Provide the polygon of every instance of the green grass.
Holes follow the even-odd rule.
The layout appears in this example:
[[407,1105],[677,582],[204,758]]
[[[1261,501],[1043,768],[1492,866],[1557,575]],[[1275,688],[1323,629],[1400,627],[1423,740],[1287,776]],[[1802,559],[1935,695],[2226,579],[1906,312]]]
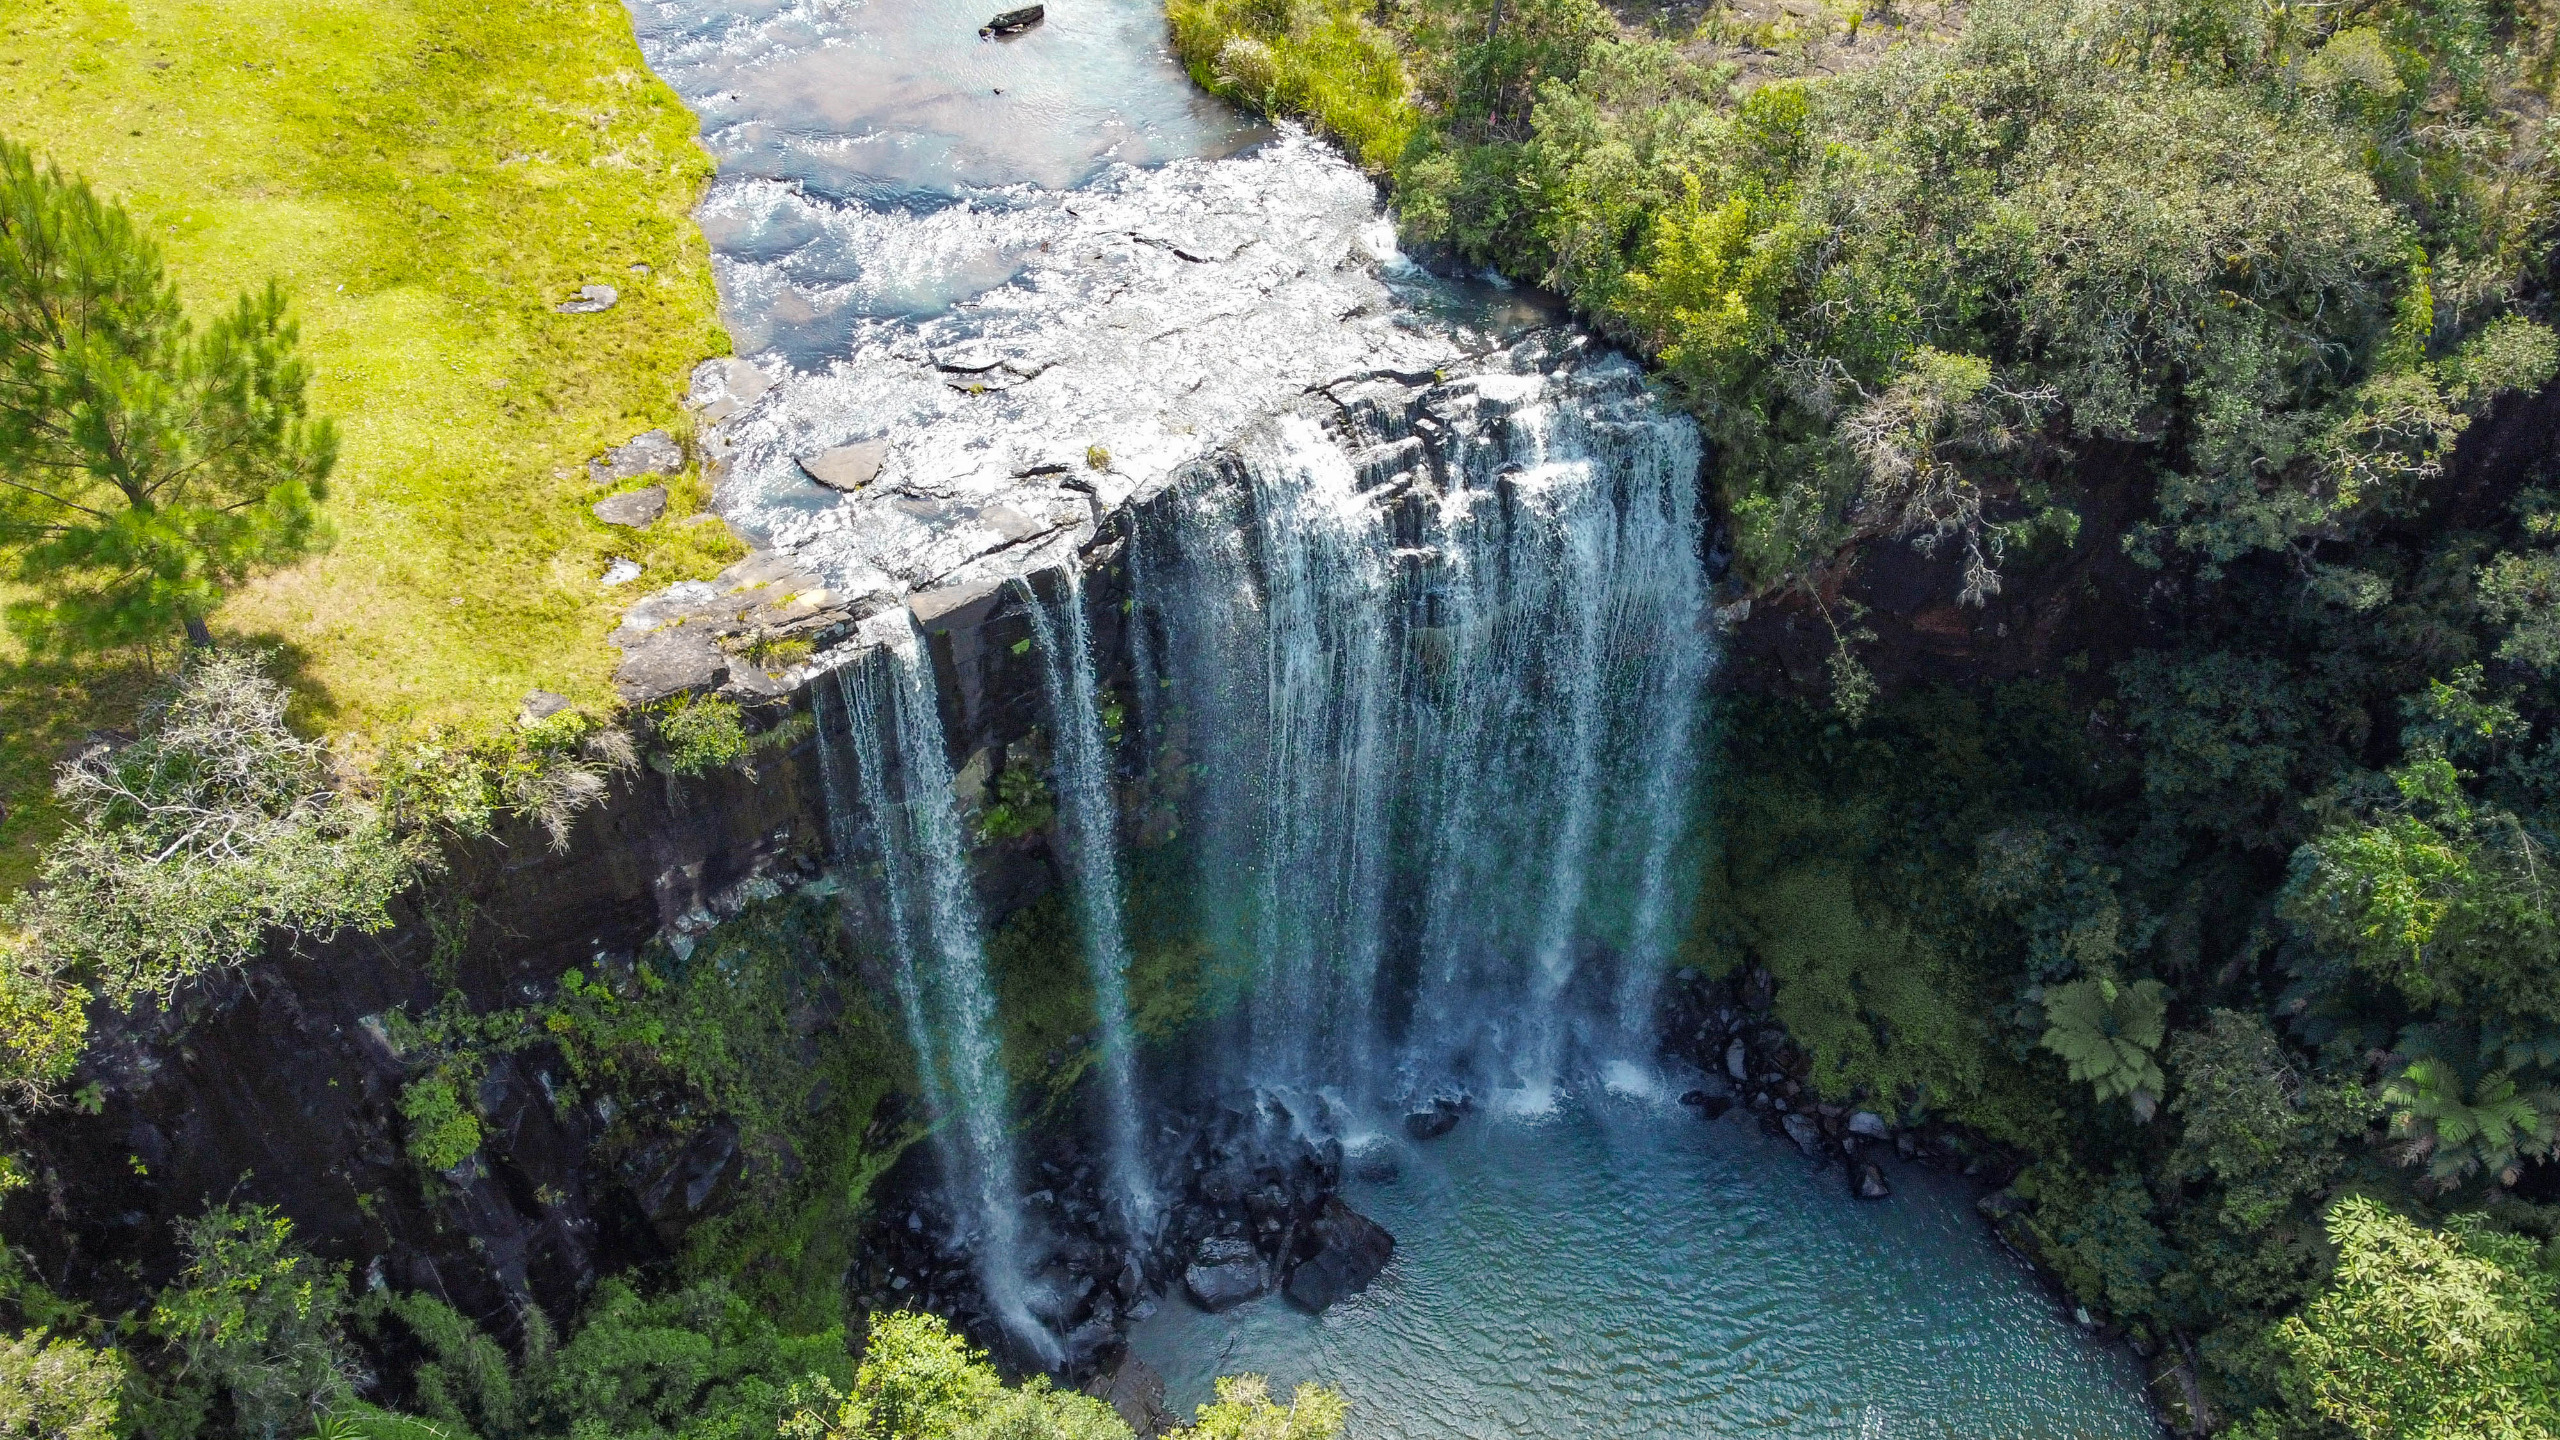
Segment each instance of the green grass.
[[[301,722],[345,738],[354,752],[404,729],[500,727],[537,685],[598,709],[612,704],[607,634],[628,594],[595,583],[610,555],[639,559],[650,584],[709,574],[739,551],[718,523],[685,524],[704,499],[697,477],[677,485],[670,517],[641,535],[594,521],[585,459],[653,425],[683,431],[682,384],[693,362],[729,349],[716,317],[707,246],[689,214],[712,170],[689,112],[644,67],[624,8],[613,0],[131,0],[0,0],[0,128],[128,207],[164,248],[172,275],[196,315],[273,275],[289,290],[315,372],[314,405],[339,419],[346,443],[326,511],[339,536],[333,550],[241,590],[213,620],[218,638],[276,648],[296,688]],[[24,882],[53,821],[46,782],[64,747],[92,727],[124,724],[168,654],[39,666],[0,642],[0,894]],[[614,284],[622,303],[601,315],[561,316],[550,308],[585,283]]]

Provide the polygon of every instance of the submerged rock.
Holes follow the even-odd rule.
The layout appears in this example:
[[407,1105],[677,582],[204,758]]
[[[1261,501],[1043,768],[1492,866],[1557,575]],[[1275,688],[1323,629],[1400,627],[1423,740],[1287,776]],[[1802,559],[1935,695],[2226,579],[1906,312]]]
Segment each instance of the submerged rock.
[[1824,1158],[1823,1137],[1819,1124],[1809,1115],[1799,1112],[1785,1114],[1781,1122],[1784,1132],[1807,1156],[1818,1160]]
[[1320,1312],[1340,1300],[1366,1289],[1394,1255],[1394,1237],[1382,1226],[1335,1198],[1329,1196],[1300,1243],[1303,1257],[1290,1273],[1284,1290],[1291,1301],[1312,1312]]
[[699,412],[705,424],[717,424],[753,404],[773,388],[774,379],[750,362],[735,357],[702,361],[690,376],[687,405]]
[[1114,1369],[1095,1379],[1086,1392],[1106,1402],[1141,1440],[1172,1429],[1175,1419],[1166,1402],[1166,1383],[1162,1375],[1140,1358],[1129,1354]]
[[1730,1097],[1718,1094],[1713,1094],[1701,1089],[1693,1089],[1680,1096],[1681,1104],[1698,1110],[1704,1119],[1713,1120],[1720,1118],[1729,1111],[1734,1103]]
[[1857,1180],[1856,1193],[1859,1198],[1871,1200],[1887,1198],[1893,1194],[1892,1188],[1877,1164],[1870,1162],[1860,1167]]
[[1242,1238],[1213,1236],[1201,1241],[1183,1275],[1185,1289],[1193,1301],[1214,1314],[1265,1294],[1271,1284],[1267,1267],[1251,1242]]

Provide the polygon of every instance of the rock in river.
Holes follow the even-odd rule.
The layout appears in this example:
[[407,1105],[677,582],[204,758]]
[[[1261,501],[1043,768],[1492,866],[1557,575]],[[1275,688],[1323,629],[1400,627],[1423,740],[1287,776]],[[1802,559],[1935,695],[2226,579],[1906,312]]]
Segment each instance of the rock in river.
[[1269,1287],[1269,1273],[1251,1242],[1242,1238],[1213,1236],[1201,1241],[1182,1279],[1191,1299],[1212,1314],[1262,1295]]
[[1385,1228],[1346,1205],[1337,1197],[1329,1197],[1301,1240],[1302,1258],[1289,1275],[1284,1290],[1291,1301],[1312,1312],[1320,1312],[1340,1300],[1365,1289],[1384,1268],[1394,1253],[1394,1238]]
[[886,440],[872,440],[833,448],[798,460],[801,469],[815,482],[831,490],[848,493],[856,491],[873,480],[882,468],[888,449]]
[[1404,1117],[1404,1126],[1408,1135],[1415,1140],[1429,1140],[1448,1134],[1458,1123],[1461,1113],[1461,1105],[1444,1097],[1434,1101],[1430,1106],[1411,1111]]
[[1878,1165],[1871,1162],[1861,1166],[1858,1175],[1856,1192],[1859,1198],[1872,1200],[1891,1197],[1892,1189]]
[[980,36],[986,38],[1014,35],[1041,23],[1045,16],[1045,5],[1036,4],[1000,13],[979,29]]

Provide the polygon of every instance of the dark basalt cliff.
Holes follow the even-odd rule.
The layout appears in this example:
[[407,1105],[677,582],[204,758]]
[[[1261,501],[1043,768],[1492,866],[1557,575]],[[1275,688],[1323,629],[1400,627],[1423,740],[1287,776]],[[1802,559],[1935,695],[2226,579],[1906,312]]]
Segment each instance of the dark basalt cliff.
[[[75,1101],[37,1115],[29,1131],[35,1183],[11,1198],[2,1224],[47,1285],[110,1312],[143,1303],[179,1266],[172,1225],[215,1203],[274,1204],[323,1258],[359,1266],[358,1282],[428,1291],[505,1334],[527,1302],[563,1317],[601,1273],[662,1260],[687,1224],[723,1206],[743,1164],[734,1126],[711,1123],[678,1148],[638,1147],[610,1166],[597,1155],[612,1100],[555,1106],[564,1057],[542,1043],[491,1059],[473,1096],[485,1136],[479,1152],[443,1177],[425,1176],[408,1156],[399,1096],[419,1067],[399,1050],[386,1016],[425,1013],[450,997],[475,1016],[543,1000],[571,970],[625,963],[651,940],[695,939],[755,900],[817,880],[827,860],[828,824],[815,740],[806,736],[738,768],[678,779],[644,768],[622,775],[557,853],[531,825],[445,846],[445,871],[401,900],[391,930],[274,946],[256,964],[185,988],[169,1006],[92,1010],[92,1045],[65,1089]],[[1037,662],[1016,652],[1028,625],[999,586],[930,595],[924,616],[963,786],[982,786],[1040,721]],[[1036,840],[983,849],[978,876],[991,921],[1034,903],[1060,882],[1048,851]],[[1117,605],[1106,592],[1095,605],[1097,649],[1118,656]],[[808,712],[806,690],[750,713],[768,730]],[[1115,584],[1108,535],[1095,545],[1094,586]],[[857,930],[873,922],[848,894],[844,922]]]

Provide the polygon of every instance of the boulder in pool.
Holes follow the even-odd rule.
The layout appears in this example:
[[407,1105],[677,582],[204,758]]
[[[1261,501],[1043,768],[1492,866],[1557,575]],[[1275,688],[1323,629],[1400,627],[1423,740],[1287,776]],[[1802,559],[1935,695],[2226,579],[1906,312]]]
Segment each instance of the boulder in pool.
[[1384,1227],[1335,1198],[1328,1198],[1316,1217],[1308,1225],[1299,1243],[1302,1257],[1289,1274],[1284,1290],[1290,1301],[1317,1314],[1333,1304],[1368,1287],[1394,1255],[1394,1238]]
[[1798,1112],[1786,1113],[1781,1122],[1785,1134],[1809,1157],[1819,1160],[1825,1157],[1822,1132],[1818,1123],[1809,1115]]
[[1856,1186],[1856,1194],[1860,1199],[1877,1200],[1891,1197],[1893,1191],[1878,1165],[1870,1161],[1859,1169]]
[[1262,1295],[1269,1287],[1269,1272],[1250,1241],[1235,1237],[1210,1237],[1201,1241],[1183,1277],[1187,1294],[1205,1310],[1216,1313]]
[[1457,1126],[1462,1110],[1458,1103],[1444,1097],[1434,1101],[1429,1106],[1412,1110],[1404,1117],[1404,1126],[1408,1135],[1415,1140],[1435,1139],[1448,1133]]

